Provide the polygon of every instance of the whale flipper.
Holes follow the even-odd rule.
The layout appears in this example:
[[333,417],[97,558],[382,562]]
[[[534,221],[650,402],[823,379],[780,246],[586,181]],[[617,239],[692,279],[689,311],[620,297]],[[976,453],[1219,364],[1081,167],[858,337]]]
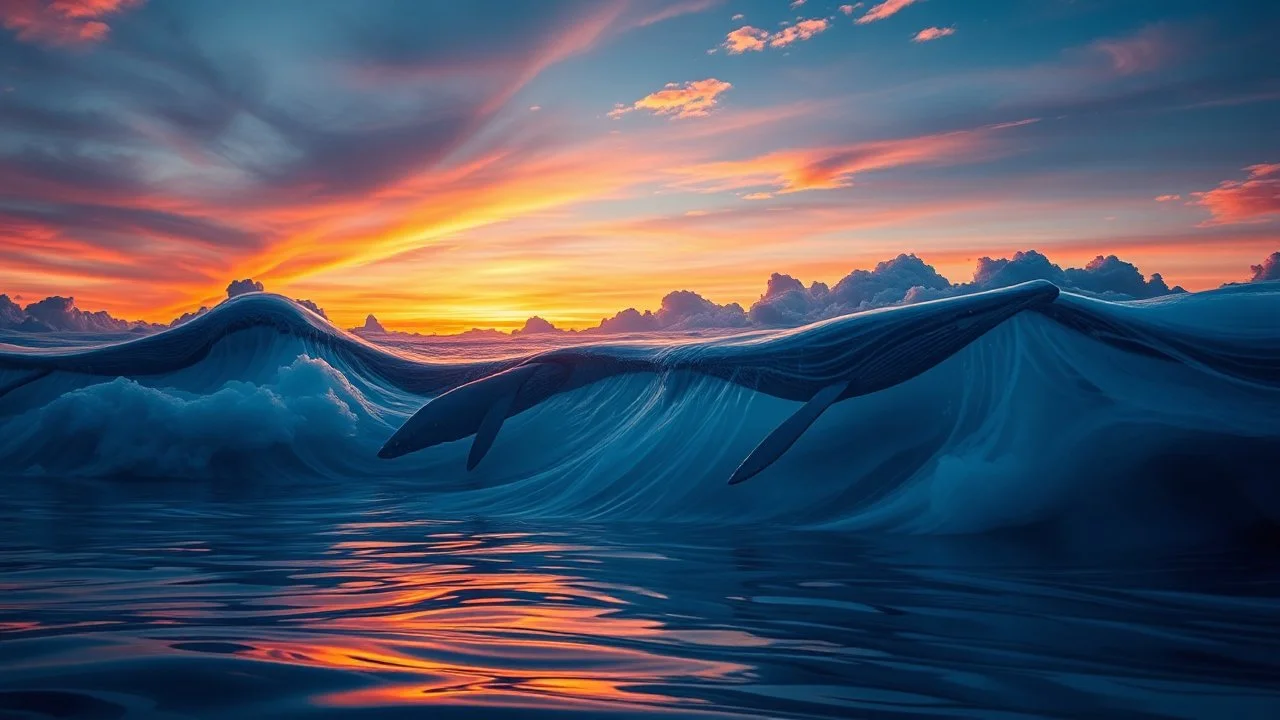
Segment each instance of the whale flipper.
[[483,419],[475,435],[467,460],[467,471],[473,471],[491,447],[507,415],[514,400],[516,392],[512,392],[500,398],[492,404]]
[[820,415],[846,391],[851,383],[846,381],[829,385],[817,391],[809,401],[761,441],[735,471],[727,483],[733,485],[743,482],[767,468],[786,452]]
[[494,400],[478,426],[467,460],[467,471],[473,471],[492,446],[510,410],[517,395],[529,377],[536,371],[540,364],[531,364],[511,369],[501,374],[506,376],[504,392]]

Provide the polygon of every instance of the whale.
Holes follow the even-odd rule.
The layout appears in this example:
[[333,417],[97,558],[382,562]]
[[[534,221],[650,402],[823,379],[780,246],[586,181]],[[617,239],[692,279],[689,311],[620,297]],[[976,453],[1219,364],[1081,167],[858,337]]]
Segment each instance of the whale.
[[1049,281],[1035,280],[1006,288],[839,317],[783,332],[748,334],[671,346],[657,353],[623,345],[598,344],[551,350],[530,356],[518,364],[455,387],[428,401],[387,440],[377,455],[388,460],[445,443],[474,437],[467,461],[468,471],[476,468],[494,444],[504,421],[553,397],[620,374],[690,372],[714,377],[803,405],[758,443],[729,478],[729,484],[738,484],[756,476],[778,460],[832,404],[898,385],[926,372],[1014,316],[1029,310],[1045,310],[1059,297],[1060,289]]

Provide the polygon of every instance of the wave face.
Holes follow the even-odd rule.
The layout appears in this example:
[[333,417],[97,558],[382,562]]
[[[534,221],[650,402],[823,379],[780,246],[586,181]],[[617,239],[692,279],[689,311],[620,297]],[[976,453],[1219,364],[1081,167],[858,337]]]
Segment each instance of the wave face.
[[[1280,284],[1266,283],[1137,303],[1112,303],[1064,294],[1046,308],[1013,316],[919,376],[885,389],[834,404],[775,464],[745,486],[727,487],[724,480],[757,443],[800,405],[760,391],[740,379],[759,374],[759,347],[781,342],[790,348],[832,343],[832,324],[726,339],[610,343],[549,351],[557,357],[613,358],[620,369],[509,417],[486,461],[470,474],[465,470],[469,439],[389,460],[378,459],[378,449],[429,397],[539,356],[457,358],[457,345],[437,353],[430,338],[391,351],[346,334],[283,297],[255,294],[233,300],[182,327],[116,344],[34,349],[0,346],[0,466],[10,482],[69,477],[266,482],[380,482],[428,503],[433,514],[783,525],[936,534],[1035,528],[1079,541],[1208,541],[1266,530],[1280,521],[1280,490],[1275,472],[1280,444]],[[715,357],[715,369],[690,367],[690,356]],[[915,306],[881,314],[930,312]]]

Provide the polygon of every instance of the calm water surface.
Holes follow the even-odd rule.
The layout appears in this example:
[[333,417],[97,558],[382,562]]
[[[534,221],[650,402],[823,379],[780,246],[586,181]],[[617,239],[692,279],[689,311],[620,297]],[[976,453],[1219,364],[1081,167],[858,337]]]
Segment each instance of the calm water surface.
[[662,714],[669,717],[1280,717],[1280,576],[1276,562],[1253,555],[1065,559],[1028,551],[1016,554],[946,538],[909,542],[763,528],[619,527],[433,517],[430,499],[407,488],[265,492],[203,487],[40,482],[6,480],[0,500],[0,717],[540,717]]

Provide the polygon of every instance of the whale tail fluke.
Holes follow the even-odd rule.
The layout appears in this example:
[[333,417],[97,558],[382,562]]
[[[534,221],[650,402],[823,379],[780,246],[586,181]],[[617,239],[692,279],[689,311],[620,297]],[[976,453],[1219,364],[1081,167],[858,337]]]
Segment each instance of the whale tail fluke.
[[780,458],[817,419],[817,418],[847,390],[851,383],[845,381],[832,384],[821,389],[803,406],[763,439],[739,466],[730,478],[728,484],[735,485],[747,480],[764,470]]

